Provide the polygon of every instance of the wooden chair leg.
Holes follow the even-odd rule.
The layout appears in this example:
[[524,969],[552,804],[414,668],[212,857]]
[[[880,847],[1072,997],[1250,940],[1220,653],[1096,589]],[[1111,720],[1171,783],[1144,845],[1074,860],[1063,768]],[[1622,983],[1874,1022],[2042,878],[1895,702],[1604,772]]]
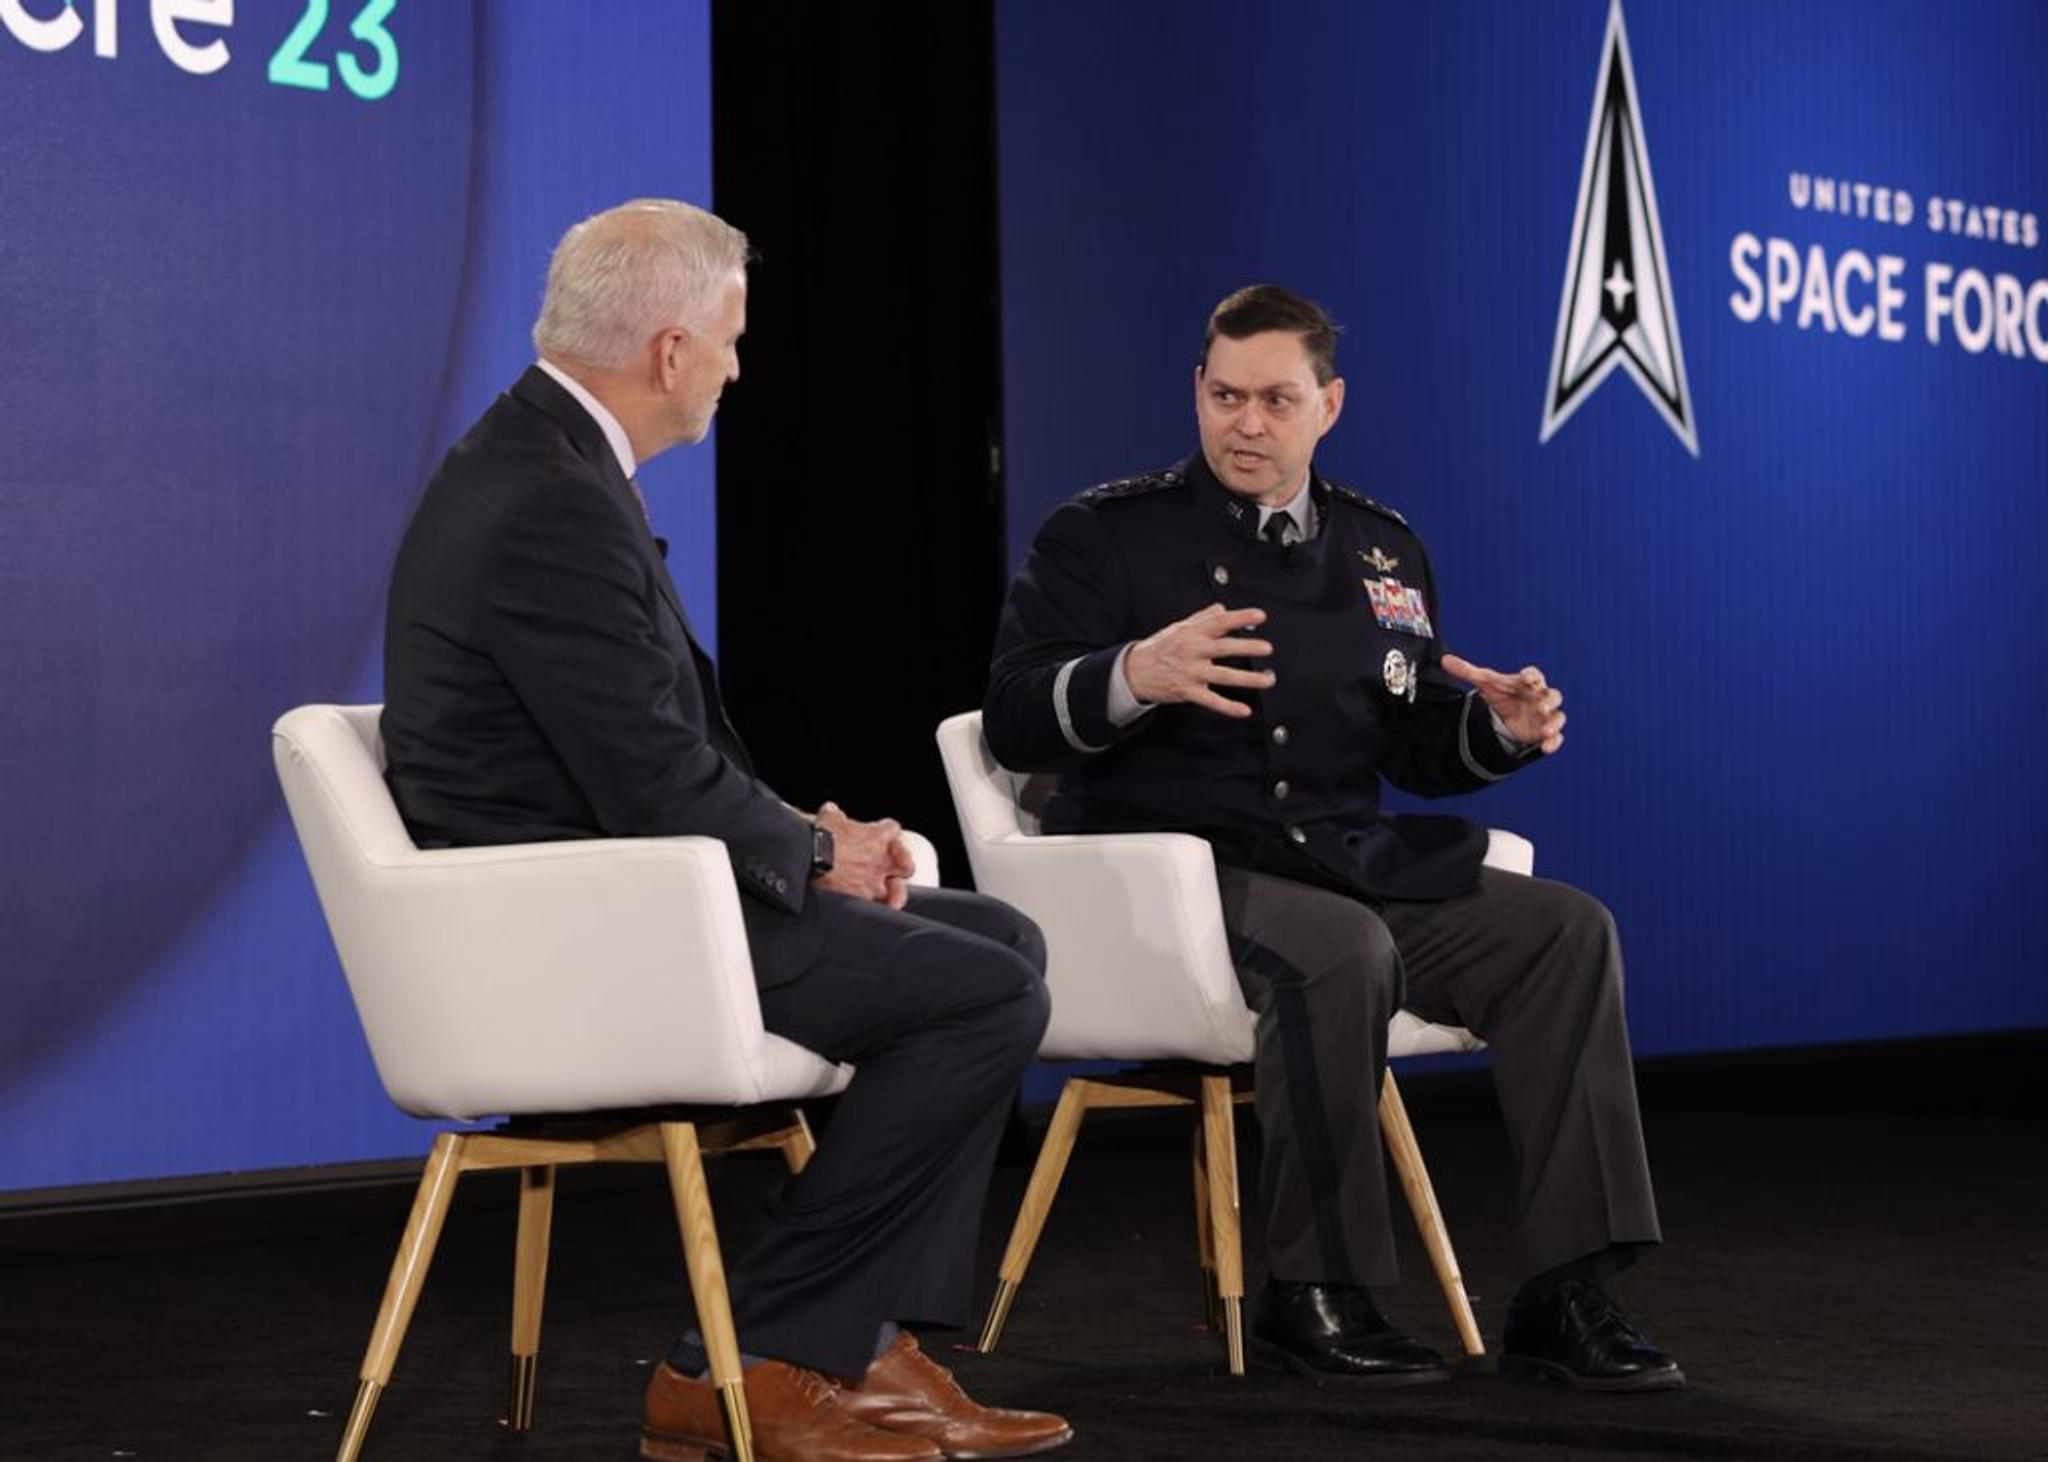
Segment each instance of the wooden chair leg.
[[359,1387],[337,1455],[337,1462],[354,1462],[360,1453],[381,1391],[388,1385],[397,1356],[425,1280],[459,1178],[466,1137],[446,1131],[437,1138],[426,1161],[414,1203],[396,1255],[361,1368]]
[[1242,1376],[1245,1370],[1242,1313],[1244,1289],[1231,1081],[1227,1075],[1202,1077],[1201,1087],[1202,1121],[1206,1152],[1210,1223],[1219,1297],[1222,1310],[1230,1374]]
[[1217,1285],[1206,1149],[1206,1128],[1201,1111],[1197,1108],[1191,1130],[1193,1196],[1198,1245],[1198,1260],[1202,1277],[1205,1321],[1213,1333],[1220,1333],[1224,1328]]
[[1464,1348],[1468,1356],[1483,1357],[1485,1350],[1440,1208],[1392,1070],[1386,1071],[1378,1111],[1383,1134]]
[[1065,1084],[1047,1130],[1000,1265],[998,1286],[977,1347],[984,1354],[994,1351],[1017,1290],[1029,1264],[1070,1157],[1086,1107],[1086,1084],[1083,1078],[1070,1078]]
[[726,1280],[695,1127],[688,1122],[666,1122],[659,1126],[696,1310],[713,1381],[725,1413],[732,1462],[755,1462],[739,1351]]
[[805,1114],[801,1109],[791,1109],[791,1124],[777,1144],[783,1153],[787,1167],[792,1174],[801,1173],[816,1151],[816,1144]]
[[537,1378],[537,1359],[550,1241],[555,1174],[552,1166],[527,1166],[520,1170],[520,1194],[515,1268],[511,1352],[511,1372],[507,1424],[513,1432],[524,1432],[532,1426]]

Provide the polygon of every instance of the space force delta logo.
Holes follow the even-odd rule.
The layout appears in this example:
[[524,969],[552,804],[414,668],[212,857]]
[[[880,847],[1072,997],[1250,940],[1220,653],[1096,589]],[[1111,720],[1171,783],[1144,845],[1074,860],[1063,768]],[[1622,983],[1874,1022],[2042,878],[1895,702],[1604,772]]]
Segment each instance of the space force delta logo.
[[1572,241],[1567,259],[1538,443],[1547,442],[1618,367],[1625,368],[1693,457],[1699,455],[1698,437],[1666,261],[1666,254],[1620,0],[1611,2],[1581,172]]

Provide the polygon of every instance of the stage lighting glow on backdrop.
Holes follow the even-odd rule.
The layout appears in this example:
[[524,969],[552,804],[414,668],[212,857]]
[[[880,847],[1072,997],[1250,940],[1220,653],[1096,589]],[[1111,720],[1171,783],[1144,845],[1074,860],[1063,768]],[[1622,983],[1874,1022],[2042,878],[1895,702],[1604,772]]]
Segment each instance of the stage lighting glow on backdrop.
[[[391,1155],[422,1140],[379,1096],[269,770],[268,724],[295,702],[376,699],[382,590],[405,514],[440,452],[523,367],[550,247],[572,220],[634,195],[710,200],[708,6],[695,3],[387,0],[0,0],[0,386],[15,405],[0,433],[0,601],[5,838],[0,865],[0,1190]],[[700,633],[715,634],[712,453],[701,449],[652,464],[646,483]]]

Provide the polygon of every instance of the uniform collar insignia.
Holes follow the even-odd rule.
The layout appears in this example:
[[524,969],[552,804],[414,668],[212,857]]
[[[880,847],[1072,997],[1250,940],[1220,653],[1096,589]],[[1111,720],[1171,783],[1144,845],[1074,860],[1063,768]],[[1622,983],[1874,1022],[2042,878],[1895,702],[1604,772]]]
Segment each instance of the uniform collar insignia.
[[1181,469],[1189,482],[1195,486],[1201,499],[1230,523],[1234,535],[1249,542],[1256,542],[1257,516],[1240,497],[1222,484],[1209,469],[1205,460],[1198,451],[1181,464]]

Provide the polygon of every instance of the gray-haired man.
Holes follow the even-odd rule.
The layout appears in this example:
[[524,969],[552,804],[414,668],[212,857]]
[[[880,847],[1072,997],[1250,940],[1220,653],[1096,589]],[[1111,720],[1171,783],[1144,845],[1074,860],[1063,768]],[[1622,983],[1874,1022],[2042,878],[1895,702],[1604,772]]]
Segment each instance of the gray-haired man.
[[[705,435],[724,387],[736,378],[746,299],[744,235],[687,203],[643,199],[576,224],[558,245],[534,338],[540,359],[449,452],[418,504],[397,559],[389,601],[383,729],[392,790],[414,836],[425,844],[472,845],[564,838],[706,834],[725,841],[737,880],[766,1029],[859,1069],[814,1160],[785,1189],[732,1267],[732,1298],[759,1454],[777,1462],[929,1462],[942,1456],[1009,1457],[1051,1449],[1072,1435],[1059,1417],[976,1405],[896,1321],[960,1325],[967,1317],[972,1251],[993,1154],[1019,1073],[1032,1056],[1048,1015],[1038,930],[1005,904],[963,893],[907,890],[908,857],[894,821],[857,822],[828,802],[813,816],[794,811],[761,782],[724,711],[711,661],[692,633],[633,479],[641,461]],[[694,1460],[726,1443],[701,1348],[686,1338],[647,1389],[644,1456]]]

